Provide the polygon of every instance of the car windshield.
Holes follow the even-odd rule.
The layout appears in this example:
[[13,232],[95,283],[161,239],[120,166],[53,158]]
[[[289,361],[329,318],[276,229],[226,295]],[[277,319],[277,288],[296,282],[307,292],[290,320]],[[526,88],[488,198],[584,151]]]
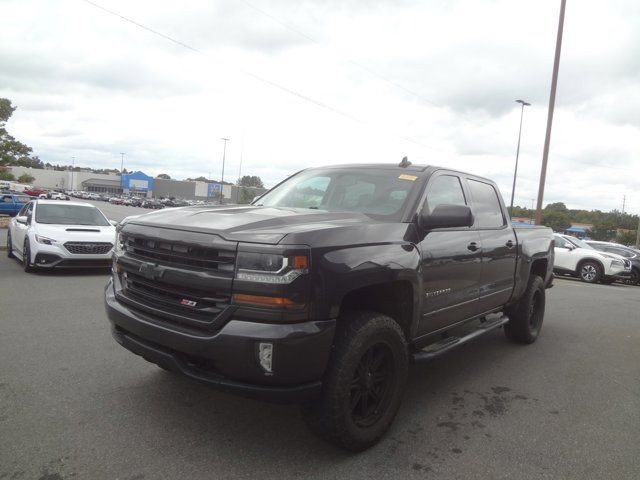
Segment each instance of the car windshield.
[[105,226],[111,225],[108,221],[100,211],[100,210],[92,206],[39,204],[36,208],[36,222],[43,224],[78,225]]
[[582,248],[591,249],[592,249],[596,250],[590,245],[584,241],[574,237],[562,237],[564,238],[572,243],[578,247]]
[[399,220],[406,206],[407,200],[418,176],[391,169],[326,168],[309,170],[298,173],[270,191],[253,204],[260,206],[284,207],[333,211],[349,211],[360,212],[375,218],[390,220]]

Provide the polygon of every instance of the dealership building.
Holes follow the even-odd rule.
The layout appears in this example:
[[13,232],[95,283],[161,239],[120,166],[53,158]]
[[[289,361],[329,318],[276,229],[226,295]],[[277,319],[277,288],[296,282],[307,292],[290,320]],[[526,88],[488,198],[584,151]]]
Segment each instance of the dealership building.
[[[17,178],[26,173],[34,178],[33,186],[49,189],[78,190],[110,195],[130,195],[159,198],[168,197],[195,200],[212,200],[219,197],[221,192],[226,202],[239,203],[241,187],[233,185],[195,181],[184,181],[155,178],[138,171],[122,175],[110,174],[97,174],[90,171],[58,171],[51,169],[37,169],[26,167],[8,167],[9,171]],[[246,186],[258,196],[266,190]]]

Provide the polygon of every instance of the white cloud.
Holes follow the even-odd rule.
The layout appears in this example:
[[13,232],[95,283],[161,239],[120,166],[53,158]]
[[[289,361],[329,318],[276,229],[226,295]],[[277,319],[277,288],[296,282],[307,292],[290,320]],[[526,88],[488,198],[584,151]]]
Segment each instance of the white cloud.
[[[506,199],[510,196],[519,118],[518,97],[533,103],[525,112],[516,202],[526,206],[537,194],[558,11],[557,1],[529,2],[463,0],[452,2],[385,1],[369,2],[250,0],[235,2],[104,2],[104,6],[200,50],[195,53],[81,1],[9,0],[0,4],[0,15],[6,19],[0,50],[0,93],[19,107],[8,126],[13,135],[30,145],[44,161],[88,165],[103,168],[120,166],[120,152],[126,152],[125,166],[153,174],[168,173],[173,177],[220,176],[223,136],[229,137],[225,178],[236,179],[243,149],[243,173],[260,175],[269,186],[303,167],[350,162],[397,162],[406,154],[416,163],[445,165],[492,177],[498,182]],[[620,209],[623,194],[632,210],[640,213],[640,181],[635,173],[640,169],[640,60],[636,46],[640,44],[640,6],[631,0],[600,2],[589,0],[568,4],[545,202],[563,201],[575,208]]]

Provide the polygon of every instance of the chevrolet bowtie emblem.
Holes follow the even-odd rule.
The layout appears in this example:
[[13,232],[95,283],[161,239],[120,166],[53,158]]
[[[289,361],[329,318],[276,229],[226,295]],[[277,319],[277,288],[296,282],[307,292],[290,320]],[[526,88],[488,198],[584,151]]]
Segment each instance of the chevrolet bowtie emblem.
[[150,263],[141,263],[139,269],[139,271],[146,279],[153,280],[161,279],[163,275],[165,270],[161,267]]

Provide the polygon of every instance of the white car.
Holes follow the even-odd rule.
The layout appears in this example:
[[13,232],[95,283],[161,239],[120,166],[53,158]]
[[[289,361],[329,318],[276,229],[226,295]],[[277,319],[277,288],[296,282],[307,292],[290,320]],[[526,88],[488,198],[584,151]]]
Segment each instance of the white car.
[[618,279],[623,279],[631,275],[631,264],[629,260],[619,255],[596,250],[585,242],[572,236],[558,234],[554,234],[555,245],[554,273],[575,276],[588,283],[595,283],[600,282],[609,284]]
[[77,202],[61,202],[50,200],[35,200],[26,204],[10,222],[7,235],[7,248],[8,256],[20,259],[26,272],[38,268],[71,267],[110,267],[116,232],[115,227],[98,208],[90,204]]

